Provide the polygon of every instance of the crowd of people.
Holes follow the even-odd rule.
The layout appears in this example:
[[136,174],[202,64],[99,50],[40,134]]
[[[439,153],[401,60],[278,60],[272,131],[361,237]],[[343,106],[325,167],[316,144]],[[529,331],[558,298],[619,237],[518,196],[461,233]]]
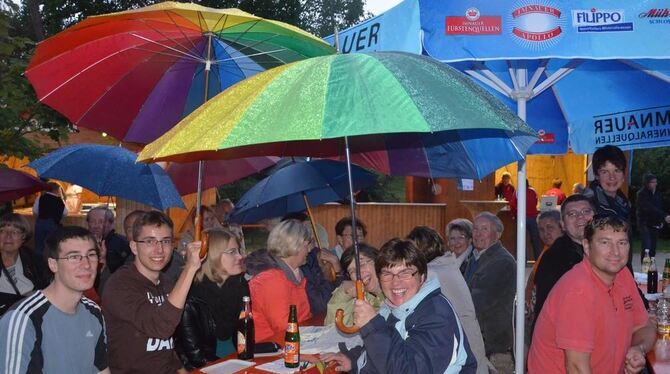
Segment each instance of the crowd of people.
[[[38,212],[35,231],[47,232],[42,245],[43,257],[27,246],[33,230],[25,217],[11,212],[0,217],[0,314],[0,363],[6,373],[42,372],[55,373],[175,373],[199,368],[236,351],[236,328],[245,296],[250,296],[257,342],[279,340],[285,331],[290,305],[296,305],[299,324],[321,315],[326,325],[335,324],[335,311],[344,310],[344,324],[357,326],[364,345],[321,356],[341,371],[372,373],[511,373],[514,369],[514,329],[512,324],[516,289],[516,261],[502,243],[503,223],[494,213],[482,212],[471,221],[462,217],[449,222],[442,232],[420,225],[376,248],[365,243],[368,228],[362,221],[344,217],[335,225],[336,240],[331,249],[323,226],[312,226],[304,213],[294,214],[267,222],[269,232],[266,248],[247,253],[240,228],[225,223],[232,206],[202,207],[203,226],[208,236],[208,255],[200,258],[201,243],[185,232],[177,243],[172,220],[160,211],[133,211],[123,218],[124,236],[114,231],[115,214],[107,207],[96,207],[87,212],[86,228],[58,224],[64,207],[51,201],[50,192],[39,202]],[[538,230],[537,257],[526,287],[529,350],[527,365],[529,373],[577,372],[638,373],[645,367],[645,354],[654,347],[655,327],[647,315],[645,300],[626,265],[630,263],[630,203],[621,192],[625,167],[624,153],[613,147],[604,147],[594,154],[592,167],[596,179],[582,192],[560,197],[560,180],[554,182],[561,209],[527,214]],[[654,251],[659,226],[670,219],[660,208],[656,177],[648,173],[638,196],[638,222],[644,246]],[[509,175],[505,175],[496,192],[504,199],[517,199]],[[364,287],[363,300],[356,299],[357,272]],[[355,244],[360,255],[356,270]]]

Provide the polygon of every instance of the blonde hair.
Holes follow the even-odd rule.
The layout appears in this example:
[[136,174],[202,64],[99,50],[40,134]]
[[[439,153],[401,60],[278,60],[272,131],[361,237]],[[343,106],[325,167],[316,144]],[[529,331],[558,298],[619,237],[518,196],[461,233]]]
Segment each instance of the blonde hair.
[[235,241],[240,249],[241,245],[239,238],[231,230],[218,228],[203,231],[207,233],[209,240],[209,246],[207,259],[203,263],[195,276],[195,282],[202,282],[205,277],[218,284],[223,283],[224,279],[222,276],[224,271],[221,265],[221,258],[231,239]]
[[286,258],[295,255],[299,251],[301,246],[306,242],[310,242],[312,237],[312,233],[301,221],[290,219],[281,222],[273,228],[268,237],[267,244],[267,249],[271,254],[281,258]]

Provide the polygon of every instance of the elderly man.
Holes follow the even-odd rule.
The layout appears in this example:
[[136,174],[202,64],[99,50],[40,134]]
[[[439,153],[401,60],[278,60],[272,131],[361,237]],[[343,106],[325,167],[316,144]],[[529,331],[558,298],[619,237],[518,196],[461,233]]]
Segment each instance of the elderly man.
[[473,251],[465,269],[464,277],[472,295],[476,314],[481,327],[486,353],[490,361],[497,370],[502,373],[511,372],[514,366],[511,351],[513,343],[512,318],[515,293],[516,262],[500,241],[503,230],[503,225],[499,218],[490,212],[482,212],[476,216],[473,226]]
[[561,206],[562,223],[566,233],[556,240],[550,248],[545,251],[534,275],[536,291],[535,316],[539,316],[542,307],[551,290],[561,277],[575,265],[582,261],[583,255],[582,241],[584,237],[584,229],[594,215],[595,208],[591,200],[583,195],[570,195]]
[[656,337],[655,325],[649,320],[632,275],[625,268],[630,248],[628,237],[629,225],[616,216],[592,219],[585,229],[583,244],[585,258],[562,277],[549,296],[538,319],[529,354],[528,373],[639,373],[645,366],[645,354],[653,348]]
[[114,215],[112,211],[104,206],[98,206],[88,211],[86,220],[88,228],[100,245],[102,252],[106,252],[106,264],[111,274],[126,261],[131,252],[127,239],[123,236],[116,233],[114,229]]

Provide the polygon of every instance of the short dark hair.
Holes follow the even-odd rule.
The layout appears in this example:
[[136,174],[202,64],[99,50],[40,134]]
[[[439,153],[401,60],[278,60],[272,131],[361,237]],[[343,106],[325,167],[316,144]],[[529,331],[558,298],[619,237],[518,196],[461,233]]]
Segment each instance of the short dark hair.
[[146,212],[136,219],[133,226],[133,239],[137,240],[143,227],[148,226],[156,226],[160,227],[163,225],[167,225],[172,232],[173,230],[173,224],[171,219],[167,215],[160,211],[153,210]]
[[[345,250],[341,256],[340,263],[344,272],[346,272],[351,263],[355,262],[355,251],[353,246],[351,246]],[[375,262],[378,255],[378,249],[363,243],[359,243],[358,246],[360,256],[365,256]]]
[[562,184],[562,180],[559,178],[555,178],[552,182],[552,186],[555,188],[561,188]]
[[595,213],[596,207],[596,206],[592,199],[582,194],[575,194],[568,196],[563,202],[561,205],[561,217],[564,217],[566,213],[568,204],[569,204],[580,201],[587,201],[592,209],[593,209]]
[[440,256],[444,255],[446,248],[444,240],[436,230],[426,226],[415,226],[407,236],[407,238],[415,243],[417,247],[423,254],[427,263]]
[[600,168],[608,161],[621,170],[625,173],[626,171],[626,159],[624,154],[622,150],[615,146],[607,145],[596,150],[593,155],[592,162],[592,169],[593,173],[597,175]]
[[589,222],[586,226],[584,232],[584,237],[590,244],[596,230],[602,230],[608,227],[612,229],[617,232],[625,232],[628,236],[630,227],[628,223],[620,218],[614,215],[610,215],[606,216],[596,217]]
[[378,278],[381,274],[382,269],[391,268],[404,263],[407,266],[415,266],[417,269],[420,275],[427,275],[427,262],[421,251],[416,246],[412,241],[394,238],[387,242],[382,246],[375,262],[375,268]]
[[124,218],[123,225],[125,226],[126,223],[132,218],[136,216],[138,217],[146,212],[145,210],[137,209],[138,210],[134,210],[125,216],[127,217]]
[[[342,235],[342,234],[344,230],[347,226],[353,226],[351,217],[344,217],[337,222],[335,228],[336,235]],[[358,218],[356,218],[356,224],[357,228],[360,228],[363,234],[363,236],[367,236],[367,230],[366,226],[364,222]]]
[[76,238],[79,239],[90,240],[93,244],[96,251],[99,255],[99,249],[98,244],[94,237],[89,230],[79,226],[63,226],[57,228],[55,231],[48,235],[45,240],[44,253],[45,258],[51,258],[55,259],[60,257],[60,244],[68,240]]

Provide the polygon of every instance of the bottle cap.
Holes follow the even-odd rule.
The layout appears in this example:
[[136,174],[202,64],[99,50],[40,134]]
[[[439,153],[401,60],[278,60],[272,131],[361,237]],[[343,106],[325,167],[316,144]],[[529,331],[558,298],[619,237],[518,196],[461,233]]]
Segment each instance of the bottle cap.
[[248,296],[243,296],[242,300],[244,301],[242,302],[246,302],[250,301],[250,297]]

